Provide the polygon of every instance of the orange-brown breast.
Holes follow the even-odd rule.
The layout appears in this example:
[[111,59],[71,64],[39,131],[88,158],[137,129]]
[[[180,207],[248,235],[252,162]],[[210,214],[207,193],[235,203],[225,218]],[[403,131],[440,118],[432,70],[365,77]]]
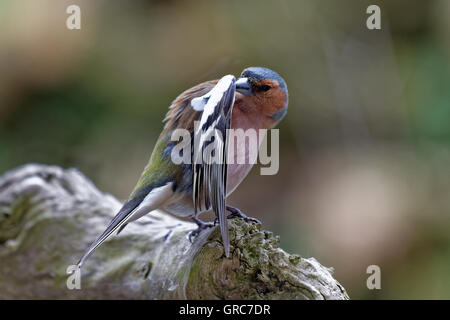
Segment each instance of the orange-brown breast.
[[[249,129],[256,130],[256,134],[257,140],[253,142],[259,147],[261,141],[259,139],[259,129],[264,129],[265,128],[266,117],[259,111],[259,107],[254,100],[237,92],[236,94],[236,98],[232,113],[231,129],[242,129],[245,131]],[[250,161],[249,156],[249,143],[248,139],[242,140],[236,139],[235,143],[232,144],[234,150],[228,150],[229,157],[228,158],[228,178],[227,195],[231,194],[234,190],[243,180],[249,173],[253,165]],[[238,157],[244,157],[245,161],[245,164],[237,164]]]

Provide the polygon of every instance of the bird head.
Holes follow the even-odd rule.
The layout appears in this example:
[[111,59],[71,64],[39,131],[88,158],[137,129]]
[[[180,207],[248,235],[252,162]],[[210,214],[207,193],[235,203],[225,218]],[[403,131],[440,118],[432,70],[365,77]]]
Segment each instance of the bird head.
[[288,92],[286,83],[282,77],[277,73],[270,69],[262,67],[249,67],[244,70],[236,82],[236,91],[242,95],[239,98],[245,101],[247,105],[253,105],[257,110],[255,111],[262,113],[266,118],[268,126],[273,127],[285,116],[288,106]]

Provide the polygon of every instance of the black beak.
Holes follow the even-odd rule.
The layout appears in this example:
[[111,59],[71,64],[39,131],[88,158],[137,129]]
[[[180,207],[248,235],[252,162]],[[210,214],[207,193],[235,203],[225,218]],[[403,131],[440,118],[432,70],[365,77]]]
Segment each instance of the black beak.
[[248,78],[240,78],[235,82],[236,90],[236,91],[245,95],[249,95],[248,96],[252,95],[252,89],[250,84],[249,83]]

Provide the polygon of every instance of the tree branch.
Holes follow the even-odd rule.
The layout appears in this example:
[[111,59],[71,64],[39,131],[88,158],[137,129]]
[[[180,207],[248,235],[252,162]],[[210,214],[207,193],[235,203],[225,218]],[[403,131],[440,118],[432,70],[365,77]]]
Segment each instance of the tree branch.
[[215,228],[203,231],[191,245],[187,234],[197,226],[158,211],[131,224],[119,235],[106,242],[83,266],[81,277],[81,290],[69,290],[66,285],[68,266],[76,263],[84,250],[102,231],[121,205],[115,198],[98,190],[88,179],[75,169],[64,170],[55,166],[30,164],[5,173],[0,180],[0,298],[83,299],[239,299],[349,299],[345,290],[332,276],[332,270],[321,265],[313,258],[306,259],[296,255],[291,255],[279,248],[279,238],[267,231],[261,231],[260,225],[246,223],[239,218],[230,222],[231,253],[230,258],[224,258],[219,229]]

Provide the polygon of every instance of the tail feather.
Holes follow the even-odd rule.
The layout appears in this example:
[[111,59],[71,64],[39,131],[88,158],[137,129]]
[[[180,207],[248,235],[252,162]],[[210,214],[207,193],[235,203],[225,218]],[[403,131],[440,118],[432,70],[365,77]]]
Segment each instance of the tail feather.
[[129,205],[130,202],[127,202],[122,208],[119,212],[112,220],[106,229],[87,249],[82,257],[77,264],[80,269],[82,265],[87,258],[105,241],[119,228],[119,232],[125,227],[127,219],[133,211],[138,205],[132,206]]
[[145,188],[145,191],[139,196],[125,203],[117,215],[112,220],[104,232],[91,244],[77,264],[78,267],[80,268],[88,257],[104,242],[117,230],[119,234],[127,224],[138,219],[144,215],[160,207],[166,201],[170,198],[173,193],[173,188],[172,190],[173,183],[171,182],[164,185],[152,188],[150,187]]

